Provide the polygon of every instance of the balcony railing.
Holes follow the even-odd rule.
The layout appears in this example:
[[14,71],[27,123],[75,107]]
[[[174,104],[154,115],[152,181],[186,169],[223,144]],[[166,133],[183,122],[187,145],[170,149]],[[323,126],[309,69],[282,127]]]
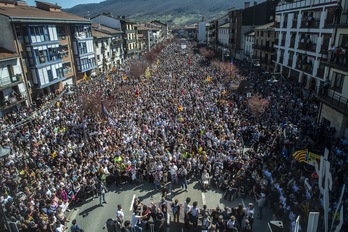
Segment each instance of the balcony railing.
[[288,66],[291,67],[292,67],[292,65],[293,59],[291,58],[289,59],[288,60]]
[[313,69],[312,65],[306,64],[300,63],[302,62],[297,62],[296,67],[298,69],[307,73],[311,74],[313,70]]
[[298,50],[299,49],[307,51],[315,52],[316,50],[316,44],[310,43],[302,43],[300,42],[298,46]]
[[21,74],[17,74],[17,75],[11,77],[1,78],[0,79],[0,89],[2,89],[16,85],[22,82],[22,76]]
[[73,74],[73,72],[72,68],[66,68],[64,69],[63,70],[64,76],[67,77]]
[[14,106],[25,101],[27,98],[27,97],[25,93],[22,93],[18,94],[16,95],[18,96],[5,98],[0,100],[0,110],[4,110]]
[[287,28],[287,21],[284,21],[283,24],[283,28]]
[[290,42],[290,46],[288,47],[293,48],[294,48],[295,42],[296,41],[292,40]]
[[285,39],[282,39],[281,42],[281,46],[285,46]]
[[326,70],[322,67],[319,67],[317,70],[317,77],[321,78],[322,80],[324,77],[324,70]]
[[328,53],[328,56],[326,60],[322,60],[321,63],[326,66],[327,66],[344,71],[344,72],[348,72],[348,60],[346,60],[342,57],[341,56],[338,60],[336,59],[331,60],[331,55],[332,54]]
[[293,20],[292,23],[292,28],[297,28],[297,20]]
[[318,95],[316,96],[317,98],[318,99],[325,104],[330,106],[332,108],[337,110],[342,113],[347,114],[348,112],[348,99],[344,97],[332,90],[328,91],[328,94],[324,95]]
[[328,12],[327,17],[325,21],[325,27],[332,27],[332,25],[334,22],[334,12]]
[[317,19],[314,19],[310,20],[305,20],[301,21],[301,28],[319,28],[320,22],[321,21]]

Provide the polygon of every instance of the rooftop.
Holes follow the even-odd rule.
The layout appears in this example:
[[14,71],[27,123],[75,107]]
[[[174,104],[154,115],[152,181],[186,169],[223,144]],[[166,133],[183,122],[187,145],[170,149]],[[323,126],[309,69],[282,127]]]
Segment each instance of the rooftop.
[[274,29],[274,22],[272,22],[256,27],[255,30],[263,30]]
[[[65,12],[60,10],[60,6],[55,5],[49,3],[36,1],[37,7],[29,6],[25,4],[16,4],[8,6],[2,6],[0,9],[0,14],[9,17],[11,21],[30,22],[56,22],[58,21],[67,23],[72,22],[89,22],[89,20],[82,17]],[[53,11],[50,9],[55,9]]]
[[0,61],[3,60],[13,59],[17,57],[18,57],[17,53],[10,51],[2,47],[0,47]]

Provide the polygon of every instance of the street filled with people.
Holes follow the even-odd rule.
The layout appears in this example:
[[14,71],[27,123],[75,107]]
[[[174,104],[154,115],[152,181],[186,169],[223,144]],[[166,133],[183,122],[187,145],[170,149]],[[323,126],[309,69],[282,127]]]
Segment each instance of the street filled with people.
[[[129,59],[119,68],[73,86],[71,94],[54,95],[35,103],[36,107],[24,107],[1,118],[1,130],[0,143],[2,147],[11,149],[10,154],[0,159],[0,174],[1,204],[9,221],[16,222],[20,231],[63,231],[66,221],[67,212],[88,197],[98,197],[100,206],[106,203],[105,196],[110,186],[152,184],[154,189],[166,195],[165,184],[170,182],[187,190],[187,179],[199,179],[203,191],[209,191],[213,188],[220,189],[225,193],[220,196],[228,201],[247,196],[255,198],[257,205],[251,203],[245,208],[241,205],[211,210],[188,198],[185,203],[173,199],[173,204],[157,208],[136,206],[131,220],[119,219],[120,226],[125,231],[138,227],[137,231],[148,229],[145,222],[140,227],[137,221],[154,220],[155,231],[164,231],[164,223],[167,210],[172,215],[173,223],[181,222],[188,228],[200,228],[204,231],[257,231],[253,226],[254,221],[262,218],[263,207],[272,208],[274,220],[284,221],[286,225],[293,226],[299,215],[303,232],[307,228],[308,212],[317,211],[323,217],[323,203],[318,176],[314,167],[304,162],[299,162],[291,156],[296,151],[302,149],[316,150],[321,155],[324,148],[328,148],[331,165],[332,187],[330,194],[330,220],[338,224],[339,218],[333,218],[342,189],[348,178],[348,139],[336,138],[334,129],[318,123],[317,118],[319,107],[314,92],[284,78],[272,82],[268,73],[246,61],[234,60],[229,65],[233,71],[228,74],[218,69],[199,53],[195,43],[186,41],[187,48],[182,49],[179,42],[175,41],[165,46],[147,72],[136,78],[131,78],[130,70],[143,56]],[[347,230],[348,212],[347,188],[345,190],[343,224],[342,231]],[[82,229],[74,221],[74,232]],[[319,220],[319,228],[323,228],[323,220]],[[19,123],[30,116],[30,120]],[[254,106],[250,102],[253,96]]]

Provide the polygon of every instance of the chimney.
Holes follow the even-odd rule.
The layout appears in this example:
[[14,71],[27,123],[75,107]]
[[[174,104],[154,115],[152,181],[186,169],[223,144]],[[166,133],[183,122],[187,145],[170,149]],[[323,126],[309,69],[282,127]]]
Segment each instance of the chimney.
[[250,2],[245,2],[244,4],[244,8],[246,8],[250,7]]

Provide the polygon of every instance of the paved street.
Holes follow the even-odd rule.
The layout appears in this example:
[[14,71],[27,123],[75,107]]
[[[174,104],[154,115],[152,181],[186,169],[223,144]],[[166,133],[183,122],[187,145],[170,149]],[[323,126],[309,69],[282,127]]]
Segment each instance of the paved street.
[[[107,203],[103,207],[99,206],[99,198],[90,201],[78,207],[70,212],[70,222],[75,218],[77,219],[78,223],[87,232],[99,232],[106,231],[103,227],[107,219],[111,218],[115,218],[115,213],[117,204],[122,204],[126,220],[131,218],[132,203],[135,198],[139,198],[143,203],[148,205],[152,202],[157,203],[161,201],[161,192],[154,190],[153,185],[148,183],[138,185],[124,185],[119,188],[113,187],[108,190],[110,190],[106,195]],[[226,206],[234,207],[241,203],[246,205],[250,202],[256,204],[255,201],[248,197],[244,199],[237,199],[233,202],[225,201],[222,197],[222,192],[218,190],[209,190],[203,193],[199,188],[200,186],[198,181],[189,182],[188,188],[188,192],[182,191],[180,187],[173,190],[173,198],[176,198],[183,204],[187,196],[192,198],[192,202],[197,200],[199,208],[206,204],[209,209],[215,209],[218,205],[221,209]],[[254,232],[262,232],[267,231],[267,222],[271,221],[272,215],[270,209],[266,208],[264,210],[264,216],[262,220],[255,219],[254,224]],[[190,231],[188,230],[182,229],[182,224],[170,224],[170,231]],[[69,232],[71,225],[69,222]]]

